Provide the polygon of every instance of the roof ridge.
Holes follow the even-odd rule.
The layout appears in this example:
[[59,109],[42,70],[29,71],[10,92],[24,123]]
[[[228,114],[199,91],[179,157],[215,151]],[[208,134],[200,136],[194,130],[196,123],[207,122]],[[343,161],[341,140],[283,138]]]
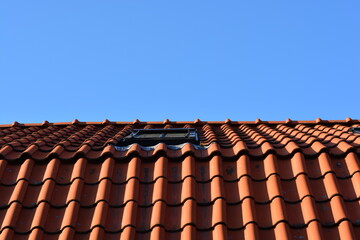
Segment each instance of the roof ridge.
[[329,123],[333,124],[340,123],[338,124],[351,123],[359,123],[360,121],[359,119],[351,119],[349,117],[343,120],[326,120],[319,118],[314,119],[316,120],[293,120],[289,118],[285,120],[273,121],[269,121],[258,119],[251,121],[239,121],[227,119],[223,121],[203,121],[199,119],[192,121],[171,121],[168,119],[161,121],[140,121],[138,118],[133,121],[111,121],[107,119],[100,121],[93,121],[95,122],[87,121],[79,121],[77,118],[70,122],[50,122],[46,120],[41,123],[20,123],[16,121],[10,124],[0,124],[0,128],[7,127],[17,127],[21,126],[25,127],[38,126],[49,126],[53,125],[57,126],[66,125],[111,125],[109,124],[118,125],[144,125],[153,124],[157,125],[178,124],[194,124],[199,125],[214,124],[218,125],[225,124],[237,125],[246,124],[254,125],[269,124],[284,124],[288,125],[299,124],[324,124]]

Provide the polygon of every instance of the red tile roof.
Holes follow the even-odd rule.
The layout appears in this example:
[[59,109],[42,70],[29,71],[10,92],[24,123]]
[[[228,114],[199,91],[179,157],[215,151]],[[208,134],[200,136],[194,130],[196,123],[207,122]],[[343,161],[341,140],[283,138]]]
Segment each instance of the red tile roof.
[[[205,122],[198,120],[191,122],[139,122],[80,122],[75,120],[71,123],[14,124],[0,126],[0,239],[219,239],[360,239],[360,136],[348,131],[353,127],[360,127],[360,120],[330,121],[299,121],[269,122],[258,120],[254,122],[240,122],[228,120],[224,122]],[[142,147],[137,144],[126,147],[114,147],[118,142],[135,128],[190,128],[196,128],[200,134],[201,146],[189,144],[171,146],[161,143],[153,147]]]

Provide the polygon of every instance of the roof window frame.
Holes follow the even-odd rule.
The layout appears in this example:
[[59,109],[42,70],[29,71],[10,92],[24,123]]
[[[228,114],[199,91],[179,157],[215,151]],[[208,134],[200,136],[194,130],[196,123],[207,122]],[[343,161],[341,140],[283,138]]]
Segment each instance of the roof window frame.
[[143,146],[153,146],[159,143],[164,143],[170,145],[175,145],[187,143],[198,144],[200,143],[197,130],[194,128],[157,128],[153,129],[133,129],[133,131],[122,139],[116,146],[123,146],[130,145],[135,143],[139,144]]
[[360,127],[353,127],[349,129],[349,132],[353,133],[360,134]]

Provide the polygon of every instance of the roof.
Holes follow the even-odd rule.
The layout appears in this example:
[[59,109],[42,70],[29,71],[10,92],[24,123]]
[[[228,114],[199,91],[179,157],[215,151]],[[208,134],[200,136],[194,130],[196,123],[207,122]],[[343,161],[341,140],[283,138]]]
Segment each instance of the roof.
[[[359,120],[348,119],[339,121],[327,121],[323,120],[270,122],[258,120],[251,122],[242,122],[227,120],[223,122],[205,122],[198,119],[192,122],[142,122],[138,120],[131,122],[81,122],[28,124],[15,123],[0,126],[0,239],[210,239],[334,239],[360,239],[360,169],[359,165],[360,143],[359,135],[350,131],[352,127],[360,127]],[[196,128],[201,141],[199,145],[189,143],[169,146],[163,143],[150,147],[143,147],[135,143],[127,147],[116,147],[116,143],[135,129],[160,128]]]

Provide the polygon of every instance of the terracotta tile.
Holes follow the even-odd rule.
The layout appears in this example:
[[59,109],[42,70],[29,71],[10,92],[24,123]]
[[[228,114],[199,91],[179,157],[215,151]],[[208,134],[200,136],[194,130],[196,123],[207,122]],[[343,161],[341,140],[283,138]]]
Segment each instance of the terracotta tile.
[[125,204],[128,201],[135,199],[137,200],[140,201],[141,199],[138,200],[139,192],[139,181],[140,180],[132,178],[134,179],[130,179],[127,184],[125,189],[124,200]]
[[359,161],[355,154],[354,153],[350,153],[344,158],[337,159],[334,161],[332,161],[332,168],[335,173],[340,177],[347,177],[352,175],[356,172],[360,170],[358,163]]
[[83,207],[84,206],[94,206],[92,205],[96,204],[96,195],[98,191],[99,187],[99,183],[94,185],[86,184],[83,185],[80,197],[80,201]]
[[31,225],[35,215],[36,209],[37,208],[26,209],[28,208],[22,208],[20,211],[19,216],[14,227],[14,230],[19,233],[25,233],[31,230]]
[[[0,149],[0,153],[2,157],[5,157],[6,156],[13,151],[13,147],[10,145],[6,145],[4,146]],[[4,142],[8,142],[7,139],[4,138],[4,140],[3,138]]]
[[123,229],[126,225],[123,225],[122,221],[124,214],[124,207],[110,207],[108,210],[108,212],[106,222],[106,230],[110,232],[117,232]]
[[[191,152],[194,152],[196,158],[208,158],[212,156],[221,154],[221,155],[226,157],[230,157],[234,156],[235,151],[234,153],[233,149],[230,150],[230,148],[221,148],[220,144],[216,143],[218,142],[213,142],[212,145],[211,143],[207,149],[195,150],[191,145]],[[231,151],[228,151],[229,150]]]
[[71,182],[71,177],[74,165],[72,164],[59,164],[59,168],[53,171],[57,174],[53,177],[55,177],[55,181],[60,184],[67,184]]
[[195,176],[197,181],[205,182],[210,180],[209,163],[210,162],[197,162],[195,165]]
[[39,228],[43,229],[46,221],[47,221],[47,217],[45,217],[43,216],[48,216],[48,214],[50,206],[49,204],[45,202],[41,202],[37,207],[33,219],[31,226],[31,229],[38,228]]
[[360,235],[360,227],[358,226],[353,226],[353,230],[352,237],[356,237]]
[[61,208],[56,208],[50,207],[48,212],[47,215],[45,224],[44,229],[47,233],[53,233],[58,232],[62,230],[62,224],[66,209],[65,207]]
[[300,153],[295,153],[294,156],[284,159],[279,159],[277,162],[278,167],[279,171],[278,174],[280,175],[281,179],[288,180],[295,178],[298,174],[306,173],[306,168],[303,163],[303,155]]
[[[244,230],[244,239],[260,239],[259,236],[259,230],[257,225],[252,223],[248,223],[250,224],[247,224]],[[231,231],[228,231],[228,233],[229,235]]]
[[62,160],[66,160],[71,159],[77,157],[82,157],[82,155],[81,154],[77,154],[76,150],[75,152],[74,150],[76,149],[72,149],[68,148],[70,149],[65,149],[61,154],[57,156],[56,155],[54,155],[58,158]]
[[129,239],[135,239],[135,231],[134,227],[129,226],[131,227],[126,227],[120,234],[120,238],[118,237],[119,235],[115,233],[116,234],[110,234],[112,235],[105,233],[104,239],[114,239],[118,240],[118,239],[124,240]]
[[157,178],[154,175],[155,162],[143,162],[141,163],[140,180],[141,182],[150,183],[148,182],[152,182]]
[[[227,236],[228,234],[228,239],[240,239],[238,240],[250,239],[252,240],[259,239],[259,238],[252,235],[247,234],[247,235],[245,234],[245,230],[236,230],[228,229]],[[252,226],[253,228],[252,224],[249,224],[247,228],[249,230]]]
[[174,205],[179,204],[185,201],[190,198],[195,198],[195,185],[196,187],[195,179],[192,177],[186,177],[183,182],[175,183],[168,183],[166,202],[169,204]]
[[106,233],[105,231],[104,238],[105,239],[113,240],[126,239],[135,239],[134,237],[135,233],[130,234],[130,231],[133,231],[133,229],[127,229],[123,232],[117,233]]
[[74,239],[81,240],[86,240],[90,239],[90,236],[91,232],[86,232],[88,233],[75,233],[74,238]]
[[85,232],[91,229],[92,225],[91,224],[94,216],[95,208],[97,207],[93,206],[95,207],[84,208],[86,207],[80,207],[78,211],[77,218],[77,219],[75,222],[75,228],[76,232]]
[[272,161],[273,155],[271,154],[267,156],[263,161],[259,160],[250,161],[250,171],[249,173],[253,179],[258,180],[263,180],[270,176],[270,174],[272,174],[275,172],[265,172],[265,163],[266,165],[268,161]]
[[[237,180],[246,173],[237,172],[237,162],[233,161],[231,162],[224,162],[223,165],[223,176],[225,181],[227,181],[232,182]],[[237,175],[240,174],[240,176]],[[238,161],[240,161],[239,159]]]
[[[42,239],[44,236],[44,231],[40,229],[33,229],[29,235],[29,239],[33,240],[34,239]],[[53,237],[55,236],[52,236],[49,234],[46,234],[51,236],[46,236],[47,237],[50,239],[57,239]]]
[[104,179],[99,183],[99,187],[96,196],[96,202],[98,202],[104,200],[108,201],[110,193],[111,185],[111,181],[108,179]]
[[359,183],[360,181],[360,172],[356,172],[351,178],[343,179],[337,179],[338,188],[341,194],[345,200],[349,200],[350,201],[356,199],[360,197],[360,186],[356,183]]
[[[322,227],[320,223],[316,221],[311,221],[305,229],[298,229],[297,232],[296,229],[291,229],[291,235],[293,235],[293,238],[302,239],[300,238],[307,239],[317,239],[315,240],[325,239],[322,233],[326,229],[322,228]],[[296,231],[296,234],[295,236],[293,233]],[[330,239],[332,238],[327,238]]]
[[275,230],[276,226],[277,227],[276,225],[274,229],[268,229],[259,231],[259,239],[263,239],[274,240],[276,239]]
[[159,201],[155,202],[152,208],[152,210],[150,226],[153,227],[157,225],[164,226],[166,205],[163,201]]
[[237,205],[226,205],[227,222],[227,226],[231,229],[239,229],[244,227],[249,222],[244,222],[242,209],[244,205],[240,204],[235,204]]
[[100,179],[99,177],[101,169],[101,164],[99,164],[88,162],[86,165],[86,167],[84,173],[84,179],[85,183],[91,184],[96,183],[98,183]]
[[[323,228],[322,230],[322,234],[324,239],[341,239],[341,236],[339,230],[340,226],[340,224],[338,229],[338,227],[328,228]],[[341,223],[341,227],[345,226],[344,225],[344,223]],[[347,239],[352,239],[351,235],[350,238]],[[344,239],[346,239],[345,237]]]
[[[110,192],[109,203],[111,206],[120,206],[122,205],[127,201],[132,199],[124,199],[125,194],[125,190],[127,186],[126,184],[111,184],[111,188]],[[133,179],[129,181],[138,181],[135,179]],[[134,198],[133,200],[135,200]]]
[[180,233],[180,238],[176,238],[179,239],[183,240],[190,239],[196,239],[196,229],[195,227],[191,225],[188,225],[183,228],[183,229]]
[[104,226],[104,225],[106,218],[108,209],[108,205],[106,202],[102,201],[101,200],[96,206],[93,218],[92,219],[91,228],[95,226]]
[[144,206],[148,206],[152,204],[153,202],[154,184],[142,184],[140,185],[139,194],[139,205]]
[[181,232],[168,232],[163,229],[159,229],[159,230],[164,232],[165,233],[160,233],[163,235],[159,237],[161,238],[154,238],[157,236],[153,235],[152,234],[153,239],[163,239],[176,240],[180,240],[181,236]]
[[1,208],[0,211],[0,225],[2,230],[5,226],[6,228],[6,223],[4,226],[3,222],[5,218],[7,213],[7,209],[5,208]]
[[30,184],[37,185],[41,184],[45,179],[44,180],[44,176],[47,166],[46,164],[35,164],[28,179]]
[[261,181],[251,181],[250,183],[252,186],[252,195],[257,202],[264,202],[262,203],[268,202],[274,198],[274,197],[279,196],[281,195],[279,186],[280,182],[279,177],[276,175],[271,175],[267,180]]
[[114,168],[113,177],[112,175],[111,179],[114,183],[121,184],[125,183],[128,179],[136,177],[136,175],[127,177],[128,173],[129,163],[125,162],[116,162]]
[[[275,152],[275,150],[269,142],[265,141],[257,148],[251,149],[249,149],[249,151],[250,155],[255,156],[262,156],[270,153]],[[279,154],[281,154],[280,152]]]
[[228,239],[227,229],[226,226],[222,225],[223,224],[219,224],[215,226],[213,232],[213,239],[217,239],[222,240]]
[[[22,208],[20,204],[21,203],[15,202],[11,204],[7,210],[2,222],[1,229],[8,227],[14,228],[18,221],[19,215],[22,209],[20,208]],[[26,221],[30,221],[32,220],[30,217],[30,219]]]
[[155,202],[159,200],[165,200],[166,202],[167,190],[167,180],[164,178],[159,178],[155,181],[154,186],[152,200],[152,202]]
[[270,227],[274,225],[280,221],[285,220],[285,215],[284,210],[285,206],[283,206],[282,199],[280,198],[275,198],[271,203],[262,205],[263,204],[260,204],[256,205],[256,215],[257,223],[262,227]]
[[[72,184],[66,185],[62,185],[54,184],[53,186],[52,193],[50,201],[51,202],[53,206],[57,206],[59,207],[64,206],[67,204],[67,200],[69,193],[70,187],[71,189]],[[70,200],[75,200],[75,198],[74,198]],[[51,181],[53,180],[49,180],[47,181]],[[40,201],[43,199],[39,199]]]
[[13,192],[12,193],[10,200],[10,202],[22,202],[24,198],[27,188],[28,184],[27,181],[23,180],[20,180],[17,184]]
[[315,204],[313,199],[310,197],[305,197],[301,202],[294,204],[285,204],[285,209],[286,216],[288,221],[291,226],[299,227],[303,227],[307,225],[310,221],[317,219],[317,218],[314,207]]
[[209,239],[209,240],[213,239],[212,236],[212,231],[208,230],[209,231],[196,231],[196,235],[194,239]]
[[0,208],[3,207],[7,207],[10,203],[11,197],[15,188],[15,186],[13,185],[8,186],[0,185],[0,197],[1,195],[0,202]]
[[[281,187],[281,196],[283,196],[285,201],[288,202],[295,202],[300,200],[307,195],[310,195],[307,188],[307,176],[303,174],[299,174],[298,177],[293,180],[284,180],[280,181]],[[300,190],[296,187],[298,186],[302,186],[304,187],[303,191],[298,191]],[[318,193],[321,194],[318,192],[315,192],[316,196],[318,196]],[[310,181],[311,185],[312,181]],[[319,181],[314,181],[317,182]]]
[[[185,177],[190,176],[195,174],[191,174],[191,172],[186,172],[192,168],[185,165],[189,164],[187,163],[190,161],[185,159],[182,163],[176,162],[168,162],[167,172],[166,175],[169,182],[178,182],[182,181]],[[182,175],[182,172],[184,172],[184,175]]]
[[29,239],[29,235],[25,234],[15,234],[10,238],[6,238],[9,239],[15,239],[24,240],[28,240]]
[[8,164],[3,172],[3,174],[1,178],[1,183],[5,185],[11,185],[15,184],[18,178],[18,174],[20,170],[21,166],[22,165],[16,164],[18,165],[12,165]]
[[74,231],[73,230],[74,227],[76,230],[77,224],[77,223],[81,224],[78,220],[80,205],[78,202],[74,201],[70,202],[69,203],[65,209],[65,211],[62,222],[61,226],[61,230],[62,229],[68,228],[67,229],[64,234],[61,234],[61,236],[63,236],[66,240],[66,236],[73,235]]
[[15,235],[14,232],[14,230],[12,229],[7,228],[3,230],[0,234],[0,239],[3,240],[9,239],[13,239],[14,236],[14,234],[16,238],[17,239],[21,239],[21,237],[26,237],[27,239],[28,235],[24,235],[18,234]]
[[136,223],[137,219],[136,220],[138,210],[138,206],[136,202],[130,201],[125,205],[124,213],[123,214],[122,223],[124,227],[129,226],[136,227]]
[[[228,203],[233,204],[238,203],[246,198],[253,197],[253,194],[251,188],[251,178],[248,176],[244,176],[237,182],[225,182],[224,185],[225,197]],[[258,200],[260,198],[256,197],[257,201]]]
[[348,202],[344,202],[345,213],[347,218],[353,223],[354,223],[358,226],[360,226],[360,208],[359,199],[358,201]]
[[136,230],[139,231],[144,232],[148,230],[152,227],[150,223],[152,214],[153,207],[140,207],[137,209],[136,224]]
[[52,196],[55,184],[55,182],[51,180],[47,180],[49,181],[45,181],[44,184],[43,184],[37,200],[38,202],[43,201],[51,201],[51,196]]

